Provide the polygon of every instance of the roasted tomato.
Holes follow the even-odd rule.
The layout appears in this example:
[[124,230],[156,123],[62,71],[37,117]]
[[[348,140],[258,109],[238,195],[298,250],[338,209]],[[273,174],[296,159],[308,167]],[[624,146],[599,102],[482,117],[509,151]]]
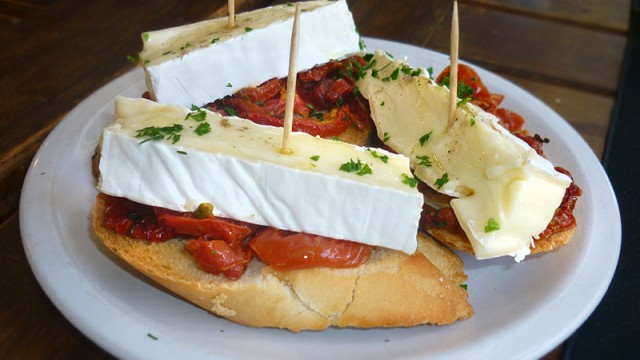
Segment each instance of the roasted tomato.
[[359,266],[368,260],[372,251],[371,246],[354,242],[334,239],[310,234],[289,232],[272,228],[268,228],[259,233],[248,243],[261,260],[276,269],[285,270],[303,269],[317,267],[350,268]]
[[189,240],[186,245],[187,250],[191,253],[201,270],[214,274],[221,274],[232,280],[236,280],[243,274],[252,258],[252,252],[248,249],[243,249],[240,244],[231,245],[222,240],[206,240],[199,238],[200,239]]
[[[298,74],[294,104],[293,131],[305,132],[312,135],[327,138],[339,136],[350,128],[360,131],[368,131],[372,123],[368,108],[368,104],[355,89],[355,68],[364,64],[364,58],[356,56],[345,60],[329,62]],[[254,88],[245,88],[228,97],[212,102],[205,107],[224,115],[236,115],[262,125],[283,127],[286,98],[286,79],[272,79]]]
[[175,231],[158,223],[153,210],[151,207],[134,202],[125,198],[115,197],[102,194],[100,195],[105,200],[105,212],[103,218],[103,226],[114,231],[119,234],[128,236],[134,238],[147,240],[153,242],[159,242],[168,240],[176,236]]
[[226,219],[212,217],[201,219],[195,218],[191,213],[178,213],[165,210],[160,211],[156,210],[158,222],[161,224],[171,228],[178,234],[195,236],[215,240],[223,240],[232,243],[239,243],[252,233],[256,227],[251,225]]
[[[473,103],[474,103],[485,110],[492,108],[497,108],[501,102],[503,98],[501,95],[491,94],[478,75],[471,67],[463,64],[458,64],[458,88],[457,93],[459,98],[471,97]],[[446,67],[436,79],[436,83],[449,86],[450,67]]]

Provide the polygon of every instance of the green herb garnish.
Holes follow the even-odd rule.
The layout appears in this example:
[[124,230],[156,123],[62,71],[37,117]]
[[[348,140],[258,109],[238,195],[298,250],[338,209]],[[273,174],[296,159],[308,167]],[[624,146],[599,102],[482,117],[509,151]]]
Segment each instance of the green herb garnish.
[[408,175],[404,173],[400,175],[403,177],[402,183],[409,185],[410,187],[415,188],[418,184],[418,180],[414,177]]
[[194,104],[192,104],[191,109],[191,111],[186,115],[184,120],[191,119],[192,119],[198,122],[204,121],[206,118],[206,113],[203,109],[199,107]]
[[429,139],[432,133],[432,131],[430,131],[430,132],[423,135],[419,138],[419,142],[422,147]]
[[320,156],[318,155],[314,155],[309,158],[314,161],[318,161],[320,158]]
[[372,170],[366,163],[362,163],[359,158],[356,163],[351,159],[349,162],[345,163],[340,166],[339,170],[350,173],[355,173],[360,176],[366,175],[368,174],[372,174]]
[[179,133],[183,130],[183,126],[180,124],[175,124],[172,126],[160,127],[156,126],[152,126],[143,128],[136,131],[136,137],[145,139],[139,144],[142,144],[148,141],[157,141],[165,139],[170,140],[174,144],[181,139]]
[[426,167],[431,167],[432,165],[432,163],[429,157],[430,156],[425,155],[423,156],[416,156],[416,159],[420,161],[417,162],[418,165],[422,165]]
[[456,103],[456,108],[460,108],[470,101],[471,99],[471,97],[466,97]]
[[380,155],[374,150],[367,149],[367,153],[368,152],[375,158],[379,159],[384,163],[388,163],[389,157],[386,155]]
[[238,115],[237,111],[232,108],[228,107],[225,107],[224,110],[229,116],[236,116]]
[[442,177],[438,178],[435,182],[435,186],[436,185],[438,189],[440,189],[449,181],[448,174],[449,173],[445,173]]
[[200,123],[194,131],[197,135],[201,136],[211,132],[211,128],[209,123],[207,122],[202,122],[204,123]]
[[485,233],[490,233],[488,232],[496,231],[500,229],[500,226],[498,222],[492,217],[491,216],[488,220],[487,224],[484,229]]
[[127,61],[130,63],[135,63],[139,61],[139,55],[137,54],[133,55],[127,55]]

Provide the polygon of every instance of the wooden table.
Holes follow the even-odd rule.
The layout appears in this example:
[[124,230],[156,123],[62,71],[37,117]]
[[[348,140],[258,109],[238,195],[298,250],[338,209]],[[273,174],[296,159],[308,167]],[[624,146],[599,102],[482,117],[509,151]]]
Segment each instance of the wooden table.
[[[0,150],[0,357],[12,359],[57,357],[64,358],[110,358],[109,354],[96,346],[68,322],[46,297],[31,272],[22,247],[17,213],[21,186],[30,160],[51,129],[81,100],[134,66],[125,59],[141,49],[140,32],[226,15],[226,1],[169,0],[153,3],[118,0],[0,0]],[[460,56],[511,80],[540,98],[572,124],[598,155],[602,157],[612,109],[616,101],[619,77],[628,31],[630,0],[499,1],[495,0],[460,0]],[[394,40],[448,53],[451,6],[450,0],[420,1],[348,0],[361,35]],[[237,13],[278,2],[265,0],[236,0]],[[549,354],[547,358],[558,358],[560,349]]]

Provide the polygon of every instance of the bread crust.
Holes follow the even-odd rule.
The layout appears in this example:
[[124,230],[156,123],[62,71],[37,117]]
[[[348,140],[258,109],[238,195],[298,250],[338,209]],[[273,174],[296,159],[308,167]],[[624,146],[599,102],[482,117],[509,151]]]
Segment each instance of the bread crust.
[[[442,228],[431,228],[426,231],[437,240],[457,250],[471,254],[475,254],[470,242],[467,237],[457,233],[452,232]],[[530,248],[532,254],[542,253],[551,251],[568,243],[574,235],[577,228],[573,227],[558,233],[556,233],[542,240],[535,240],[533,245]]]
[[105,246],[136,269],[166,288],[198,306],[216,315],[247,326],[281,328],[296,332],[304,330],[323,330],[330,326],[363,328],[386,327],[406,327],[424,324],[444,325],[472,316],[473,312],[466,290],[460,286],[466,280],[461,259],[451,251],[423,235],[418,235],[419,249],[413,256],[392,250],[377,248],[367,263],[355,269],[336,269],[322,268],[287,271],[277,271],[256,259],[252,260],[243,276],[235,281],[201,271],[184,246],[184,240],[175,239],[161,243],[152,243],[123,236],[103,227],[104,201],[98,196],[93,213],[93,226],[97,236]]

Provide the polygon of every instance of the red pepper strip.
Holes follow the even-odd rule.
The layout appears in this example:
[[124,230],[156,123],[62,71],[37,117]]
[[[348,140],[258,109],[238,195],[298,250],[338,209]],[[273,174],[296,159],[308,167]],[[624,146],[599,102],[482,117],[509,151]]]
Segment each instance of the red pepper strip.
[[285,270],[303,269],[319,267],[348,268],[356,267],[366,262],[371,254],[371,246],[350,241],[333,239],[321,236],[302,233],[294,233],[272,228],[267,228],[250,240],[249,245],[255,252],[261,260],[276,269]]

